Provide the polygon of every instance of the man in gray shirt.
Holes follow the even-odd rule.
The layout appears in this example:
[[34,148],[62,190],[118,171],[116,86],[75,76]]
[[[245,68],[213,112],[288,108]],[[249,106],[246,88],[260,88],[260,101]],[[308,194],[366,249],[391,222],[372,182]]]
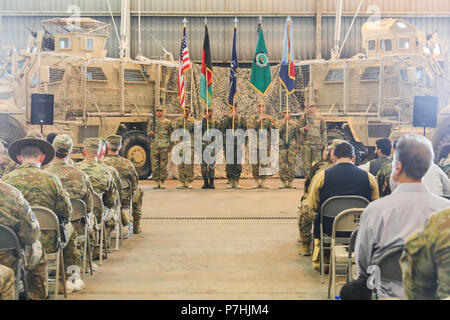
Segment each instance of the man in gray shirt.
[[[404,245],[404,239],[417,229],[422,228],[429,217],[433,212],[450,207],[450,202],[432,193],[422,182],[423,177],[433,162],[434,153],[431,143],[423,136],[412,134],[401,137],[394,152],[392,178],[398,185],[392,194],[371,203],[365,209],[361,217],[360,224],[355,246],[355,257],[358,274],[358,279],[344,285],[341,291],[341,299],[370,299],[370,291],[367,286],[368,272],[368,267],[376,264],[382,255],[389,250]],[[402,282],[393,282],[381,281],[378,293],[379,298],[392,297],[404,298]]]

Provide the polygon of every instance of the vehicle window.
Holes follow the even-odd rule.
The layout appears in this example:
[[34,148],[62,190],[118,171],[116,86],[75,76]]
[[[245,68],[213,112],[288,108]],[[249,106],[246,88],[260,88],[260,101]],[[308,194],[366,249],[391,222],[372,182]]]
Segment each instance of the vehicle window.
[[343,69],[333,69],[329,70],[327,75],[325,81],[342,81],[344,77],[343,73]]
[[70,49],[70,39],[68,38],[60,38],[59,41],[59,48],[62,49]]
[[86,49],[89,50],[93,50],[93,39],[86,39]]
[[387,51],[391,51],[392,49],[392,40],[390,39],[386,39],[384,40],[385,46],[385,50]]
[[410,49],[410,39],[408,38],[400,38],[399,41],[399,49]]
[[376,41],[374,40],[369,40],[368,43],[368,50],[371,51],[372,51],[376,50]]
[[378,67],[367,67],[364,72],[362,76],[361,75],[361,80],[378,80],[379,78],[380,72],[380,68]]

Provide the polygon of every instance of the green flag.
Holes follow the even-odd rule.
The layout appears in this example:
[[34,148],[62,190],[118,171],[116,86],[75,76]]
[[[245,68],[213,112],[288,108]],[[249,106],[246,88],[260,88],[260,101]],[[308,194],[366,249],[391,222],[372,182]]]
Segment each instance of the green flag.
[[[213,80],[212,65],[209,37],[207,25],[205,23],[205,34],[202,55],[201,71],[200,90],[200,97],[210,106],[212,103],[212,84]],[[208,90],[208,96],[207,92]]]
[[252,66],[250,83],[260,94],[265,95],[271,83],[271,76],[268,56],[261,23],[258,26],[259,34]]

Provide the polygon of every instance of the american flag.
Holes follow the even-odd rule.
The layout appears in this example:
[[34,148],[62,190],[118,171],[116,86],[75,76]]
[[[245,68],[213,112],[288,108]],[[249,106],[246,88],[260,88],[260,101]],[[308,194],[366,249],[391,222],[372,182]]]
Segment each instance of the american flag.
[[191,68],[191,63],[189,58],[189,54],[187,45],[186,36],[186,26],[183,26],[183,36],[181,44],[180,55],[180,61],[178,79],[178,93],[180,101],[180,105],[183,110],[185,109],[185,100],[184,77],[184,73]]

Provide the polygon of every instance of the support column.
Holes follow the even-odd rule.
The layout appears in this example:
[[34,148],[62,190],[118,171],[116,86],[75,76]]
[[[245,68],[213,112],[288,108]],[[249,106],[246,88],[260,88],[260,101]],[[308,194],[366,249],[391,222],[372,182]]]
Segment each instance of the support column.
[[315,1],[316,11],[316,59],[321,59],[322,57],[322,14],[323,0],[313,0]]

